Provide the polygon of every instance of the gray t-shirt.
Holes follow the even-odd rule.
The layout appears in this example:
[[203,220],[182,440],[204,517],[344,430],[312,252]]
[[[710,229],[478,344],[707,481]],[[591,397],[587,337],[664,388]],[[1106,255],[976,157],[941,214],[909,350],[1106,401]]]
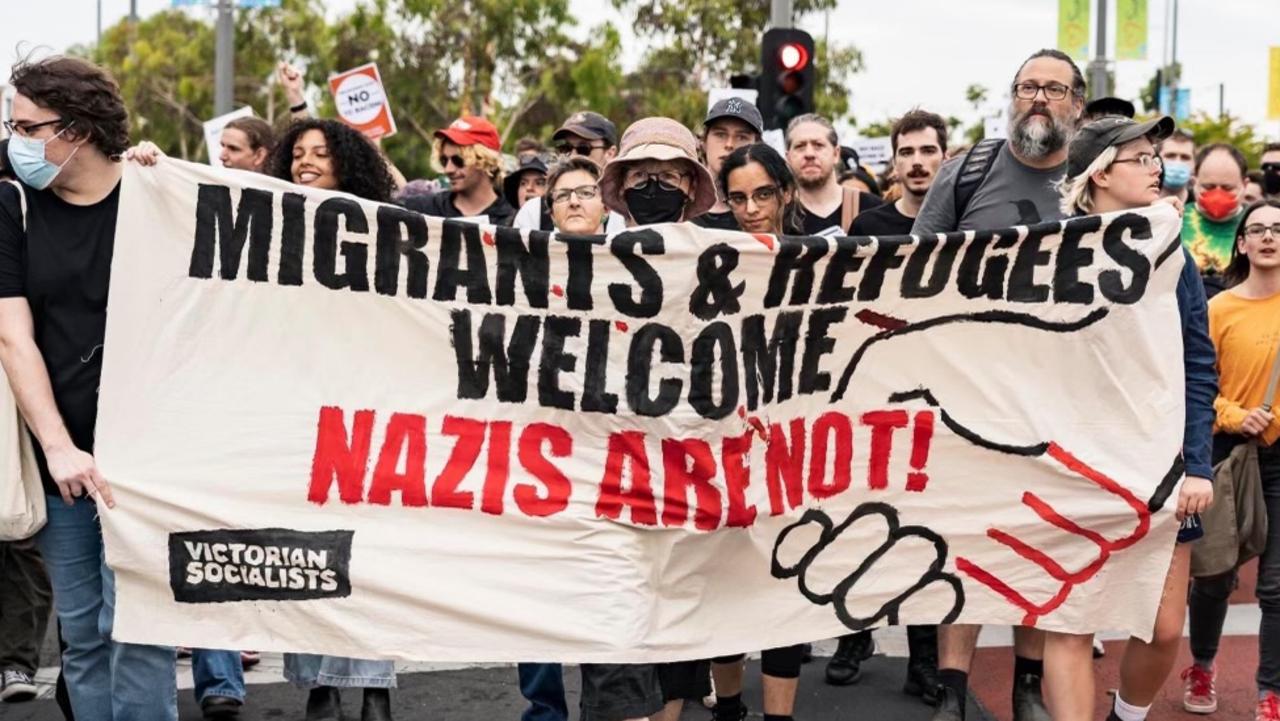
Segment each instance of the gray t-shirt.
[[961,155],[942,166],[926,197],[912,229],[913,234],[929,234],[959,230],[983,230],[1030,224],[1061,219],[1060,196],[1054,186],[1065,176],[1066,164],[1043,170],[1028,167],[1015,159],[1006,142],[1001,148],[988,174],[971,198],[963,217],[956,218],[955,195],[956,178],[967,155]]

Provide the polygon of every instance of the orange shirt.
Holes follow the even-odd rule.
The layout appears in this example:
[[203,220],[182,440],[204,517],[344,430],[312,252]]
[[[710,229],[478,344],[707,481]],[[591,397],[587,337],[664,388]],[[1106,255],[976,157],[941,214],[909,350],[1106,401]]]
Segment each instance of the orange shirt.
[[[1219,375],[1219,395],[1215,402],[1216,419],[1215,432],[1240,433],[1242,423],[1250,410],[1261,406],[1270,374],[1280,343],[1280,294],[1257,300],[1245,299],[1228,290],[1218,294],[1209,303],[1209,331],[1216,350]],[[1280,418],[1268,425],[1260,440],[1263,444],[1270,445],[1280,438]]]

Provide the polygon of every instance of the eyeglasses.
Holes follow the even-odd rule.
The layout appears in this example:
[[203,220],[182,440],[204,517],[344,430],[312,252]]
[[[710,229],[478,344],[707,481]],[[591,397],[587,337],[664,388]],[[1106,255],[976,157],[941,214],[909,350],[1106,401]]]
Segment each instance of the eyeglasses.
[[1276,223],[1269,226],[1261,224],[1251,224],[1245,227],[1244,234],[1246,238],[1255,240],[1260,239],[1269,231],[1272,237],[1276,239],[1280,239],[1280,223]]
[[1015,84],[1011,87],[1017,98],[1033,101],[1042,90],[1046,98],[1051,101],[1060,101],[1066,98],[1071,90],[1068,86],[1054,82],[1043,85],[1028,81]]
[[438,163],[443,169],[447,170],[451,164],[455,166],[459,169],[463,169],[467,166],[465,160],[461,155],[455,154],[453,155],[442,155],[438,157]]
[[[758,205],[760,205],[774,200],[778,193],[778,186],[767,186],[758,188],[751,192],[750,199]],[[735,208],[740,208],[746,205],[748,198],[747,194],[739,192],[730,192],[726,198],[726,202],[731,206]]]
[[597,197],[599,190],[597,184],[591,184],[558,190],[552,193],[551,198],[553,205],[559,205],[569,202],[572,196],[576,196],[581,200],[591,200]]
[[1149,171],[1162,169],[1164,165],[1163,159],[1157,156],[1148,153],[1144,153],[1134,157],[1122,159],[1117,159],[1113,161],[1114,164],[1129,163],[1135,163],[1141,166],[1145,170]]
[[663,190],[677,190],[686,175],[677,171],[667,170],[657,173],[629,173],[625,179],[624,186],[628,189],[645,189],[651,181],[656,181]]
[[63,117],[37,123],[25,124],[20,124],[10,120],[3,121],[3,125],[10,134],[15,134],[23,136],[29,136],[42,127],[58,124],[63,122]]
[[573,154],[584,156],[589,156],[593,150],[605,148],[606,146],[602,144],[599,145],[583,142],[574,144],[570,143],[561,143],[556,146],[556,150],[560,155],[565,156]]

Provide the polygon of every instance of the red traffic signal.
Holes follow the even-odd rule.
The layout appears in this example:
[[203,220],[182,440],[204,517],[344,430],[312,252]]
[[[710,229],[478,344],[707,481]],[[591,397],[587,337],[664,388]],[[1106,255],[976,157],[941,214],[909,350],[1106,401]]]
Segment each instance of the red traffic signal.
[[808,49],[802,43],[791,42],[781,46],[778,51],[778,61],[782,68],[789,71],[799,71],[804,69],[807,65],[810,58]]
[[814,41],[810,33],[792,28],[773,28],[764,33],[762,40],[760,85],[757,103],[765,122],[765,129],[784,129],[791,120],[800,115],[814,112],[814,91],[816,83]]

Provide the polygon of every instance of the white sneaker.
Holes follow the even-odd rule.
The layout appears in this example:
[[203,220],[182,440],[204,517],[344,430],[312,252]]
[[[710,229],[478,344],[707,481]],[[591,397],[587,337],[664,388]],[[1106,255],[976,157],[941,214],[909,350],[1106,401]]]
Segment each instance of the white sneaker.
[[10,669],[3,672],[3,684],[0,688],[0,701],[9,702],[16,702],[29,701],[35,698],[37,694],[37,688],[31,678],[24,672]]

